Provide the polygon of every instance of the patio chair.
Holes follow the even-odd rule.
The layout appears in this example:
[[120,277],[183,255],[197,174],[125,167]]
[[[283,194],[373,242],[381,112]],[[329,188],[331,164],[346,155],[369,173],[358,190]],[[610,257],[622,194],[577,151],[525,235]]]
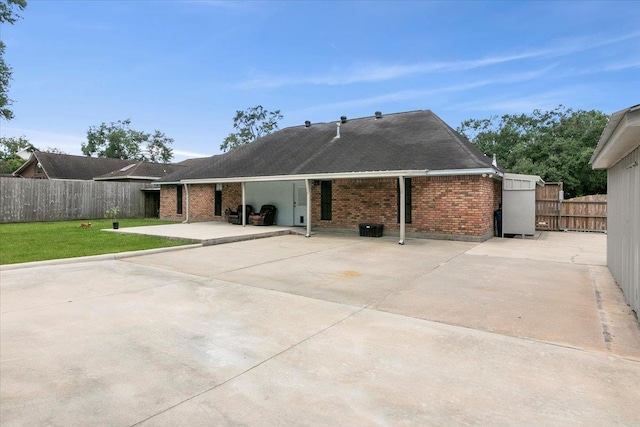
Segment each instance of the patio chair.
[[[230,209],[232,208],[227,208],[225,211],[229,223],[242,225],[242,205],[238,205],[236,212]],[[253,213],[253,209],[252,205],[246,205],[246,213],[247,223],[250,219],[250,215]]]
[[276,207],[272,205],[262,205],[262,206],[259,212],[250,216],[253,225],[265,225],[263,226],[273,225],[275,221]]

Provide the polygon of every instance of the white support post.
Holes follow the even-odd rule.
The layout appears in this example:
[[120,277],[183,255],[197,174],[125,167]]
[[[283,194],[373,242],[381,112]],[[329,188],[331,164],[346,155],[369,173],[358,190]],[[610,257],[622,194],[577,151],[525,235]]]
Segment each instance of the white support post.
[[310,237],[311,235],[311,195],[310,180],[305,178],[306,192],[306,237]]
[[405,181],[403,176],[399,176],[400,202],[400,210],[399,214],[400,218],[400,237],[399,244],[404,246],[405,234]]
[[241,182],[242,196],[242,226],[245,227],[246,225],[246,205],[245,186],[245,182]]
[[189,184],[184,184],[185,191],[186,195],[186,213],[185,220],[181,223],[188,223],[190,220],[190,207],[189,188]]

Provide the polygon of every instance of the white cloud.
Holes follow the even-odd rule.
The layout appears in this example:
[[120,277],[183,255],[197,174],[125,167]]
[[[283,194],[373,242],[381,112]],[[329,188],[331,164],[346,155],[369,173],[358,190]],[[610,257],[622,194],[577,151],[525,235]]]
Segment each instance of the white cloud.
[[640,37],[640,31],[606,39],[598,39],[594,36],[573,38],[558,42],[555,47],[531,50],[511,54],[490,56],[476,59],[442,62],[432,62],[412,64],[395,64],[389,65],[373,63],[363,64],[357,64],[348,69],[336,69],[320,74],[305,76],[267,76],[244,81],[237,86],[242,89],[271,88],[299,85],[314,85],[323,86],[344,85],[358,83],[367,83],[392,80],[408,76],[434,73],[463,71],[530,59],[560,57]]
[[491,79],[478,80],[460,84],[419,90],[418,89],[404,90],[375,96],[324,104],[310,107],[299,111],[300,112],[323,110],[337,110],[379,104],[387,102],[400,101],[423,98],[437,94],[467,91],[490,85],[496,84],[517,83],[526,81],[536,79],[552,70],[556,67],[553,65],[538,70],[508,75],[501,75]]
[[172,153],[176,156],[179,156],[191,158],[209,157],[212,155],[210,154],[205,154],[187,151],[174,149]]
[[241,88],[246,89],[262,87],[272,88],[285,86],[311,84],[316,85],[342,85],[358,83],[367,83],[390,80],[417,74],[426,74],[438,72],[447,72],[468,70],[493,65],[529,58],[533,58],[548,53],[548,51],[532,51],[513,55],[489,57],[479,59],[458,61],[425,63],[409,65],[360,64],[355,66],[350,70],[338,70],[320,75],[301,77],[291,77],[256,79],[250,80],[240,84]]

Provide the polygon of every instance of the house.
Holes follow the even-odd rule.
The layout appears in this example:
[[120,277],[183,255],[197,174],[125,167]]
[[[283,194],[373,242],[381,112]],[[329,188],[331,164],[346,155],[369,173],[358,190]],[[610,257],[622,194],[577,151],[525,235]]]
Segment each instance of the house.
[[[62,180],[86,180],[120,182],[150,183],[181,169],[186,169],[189,164],[196,164],[198,159],[194,159],[186,164],[169,164],[145,162],[129,160],[81,156],[33,151],[23,165],[12,174],[17,177],[37,179]],[[157,216],[159,211],[160,203],[159,187],[149,186],[143,189],[145,202],[145,211],[147,216]]]
[[112,181],[127,182],[143,182],[147,183],[157,180],[166,175],[188,166],[189,165],[155,163],[129,160],[81,156],[34,151],[23,165],[12,174],[24,178]]
[[640,104],[617,112],[611,115],[598,143],[590,162],[594,169],[607,169],[607,264],[612,274],[624,293],[627,301],[636,314],[640,315],[640,143]]
[[187,221],[225,221],[224,209],[244,204],[259,209],[261,205],[270,204],[277,206],[276,222],[280,225],[306,226],[308,236],[312,229],[354,232],[364,223],[382,224],[386,234],[399,235],[402,244],[405,236],[480,241],[494,236],[493,214],[501,200],[501,170],[465,138],[428,110],[383,115],[379,111],[373,116],[349,120],[343,116],[338,123],[310,123],[283,129],[222,155],[211,157],[185,170],[181,170],[155,182],[161,187],[160,218]]

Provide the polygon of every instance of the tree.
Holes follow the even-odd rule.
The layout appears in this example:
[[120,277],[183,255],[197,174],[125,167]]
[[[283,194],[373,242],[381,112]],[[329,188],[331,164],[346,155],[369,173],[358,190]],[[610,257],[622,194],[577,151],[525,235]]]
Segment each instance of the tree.
[[38,150],[23,136],[18,137],[0,137],[0,173],[12,173],[25,163],[26,160],[21,157],[18,153],[22,151],[32,152]]
[[550,111],[535,110],[530,114],[494,116],[487,119],[470,119],[463,122],[457,130],[464,135],[482,151],[488,155],[496,154],[499,165],[509,172],[538,175],[548,182],[560,181],[564,183],[565,196],[570,197],[600,193],[606,193],[606,171],[592,171],[589,161],[608,120],[608,116],[601,112],[594,110],[588,111],[567,109],[561,105]]
[[223,141],[220,148],[224,152],[252,142],[261,137],[269,134],[278,129],[278,123],[283,117],[279,110],[271,112],[259,105],[250,108],[245,111],[238,110],[233,120],[233,127],[238,131],[228,135]]
[[[8,121],[12,119],[14,115],[12,110],[8,107],[14,102],[8,96],[8,91],[12,77],[12,68],[8,66],[4,60],[5,43],[0,38],[0,117]],[[13,24],[20,17],[14,8],[24,10],[27,4],[25,0],[0,0],[0,24],[6,23]]]
[[97,157],[137,160],[137,161],[160,162],[167,163],[173,158],[173,150],[168,146],[175,141],[156,129],[153,134],[135,130],[130,128],[130,119],[107,124],[103,122],[100,126],[91,126],[87,132],[87,143],[83,143],[81,147],[83,153],[87,156],[97,155]]

